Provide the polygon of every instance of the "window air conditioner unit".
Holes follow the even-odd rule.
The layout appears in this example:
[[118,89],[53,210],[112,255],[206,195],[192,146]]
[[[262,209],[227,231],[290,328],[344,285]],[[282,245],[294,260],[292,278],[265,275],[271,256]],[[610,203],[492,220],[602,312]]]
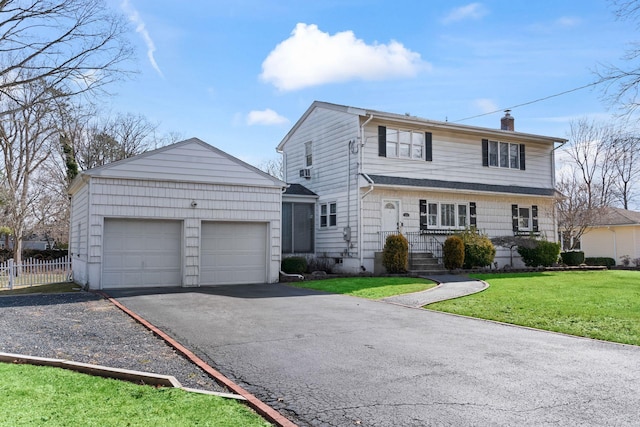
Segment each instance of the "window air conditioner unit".
[[305,169],[300,169],[299,173],[300,175],[300,177],[302,177],[306,179],[310,179],[311,177],[311,170],[308,168],[303,168]]

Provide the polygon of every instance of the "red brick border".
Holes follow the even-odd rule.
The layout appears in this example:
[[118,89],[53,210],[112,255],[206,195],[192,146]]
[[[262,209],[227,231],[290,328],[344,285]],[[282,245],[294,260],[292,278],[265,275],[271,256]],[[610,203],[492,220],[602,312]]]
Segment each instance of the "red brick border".
[[277,426],[282,427],[298,427],[282,415],[237,384],[209,365],[203,360],[158,328],[126,307],[118,301],[102,291],[98,291],[94,293],[102,296],[146,328],[165,341],[169,345],[203,370],[218,382],[226,387],[234,393],[239,394],[247,400],[247,404],[260,415]]

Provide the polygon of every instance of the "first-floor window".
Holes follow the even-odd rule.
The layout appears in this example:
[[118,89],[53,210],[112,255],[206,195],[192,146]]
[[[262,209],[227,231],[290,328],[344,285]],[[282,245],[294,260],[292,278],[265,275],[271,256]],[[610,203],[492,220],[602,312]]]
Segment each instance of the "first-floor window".
[[518,212],[518,218],[519,230],[530,230],[531,227],[530,222],[530,209],[526,207],[519,207]]
[[423,200],[420,205],[421,207],[421,219],[420,223],[421,229],[460,229],[469,226],[469,209],[467,204],[447,203],[439,203],[433,202],[427,203]]
[[322,228],[336,226],[337,222],[337,206],[335,202],[331,203],[320,204],[320,227]]
[[513,231],[517,233],[520,232],[524,232],[528,233],[532,232],[536,233],[539,232],[538,209],[537,205],[525,206],[514,205],[512,207],[512,217]]

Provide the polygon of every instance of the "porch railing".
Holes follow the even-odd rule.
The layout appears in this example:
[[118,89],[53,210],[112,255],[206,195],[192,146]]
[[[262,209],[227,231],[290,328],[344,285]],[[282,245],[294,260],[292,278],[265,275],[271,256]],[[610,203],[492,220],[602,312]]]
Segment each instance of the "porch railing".
[[29,286],[70,281],[72,280],[71,262],[69,256],[55,260],[48,260],[28,259],[19,264],[10,259],[0,264],[0,288],[7,288],[12,289],[17,286]]
[[[425,234],[418,232],[403,232],[400,234],[404,235],[408,242],[409,246],[409,253],[431,253],[435,259],[442,259],[443,253],[443,244],[435,235]],[[379,232],[380,238],[379,250],[383,251],[387,237],[390,235],[398,234],[398,232]]]

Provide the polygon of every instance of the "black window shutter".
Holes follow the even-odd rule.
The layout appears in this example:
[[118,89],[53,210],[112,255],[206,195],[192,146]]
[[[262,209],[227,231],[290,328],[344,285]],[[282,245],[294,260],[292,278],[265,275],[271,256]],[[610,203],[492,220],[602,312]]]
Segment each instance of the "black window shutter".
[[539,231],[538,220],[538,207],[534,204],[531,209],[532,219],[532,228],[533,232],[537,232]]
[[474,202],[470,202],[469,205],[469,225],[473,227],[477,227],[476,208],[476,203]]
[[378,126],[378,151],[379,151],[378,155],[382,157],[386,157],[386,127],[384,126]]
[[489,165],[488,143],[488,139],[483,139],[482,142],[482,162],[483,166],[488,167]]
[[428,161],[432,161],[432,133],[430,132],[425,132],[425,160]]
[[525,146],[524,144],[520,144],[519,147],[520,166],[520,170],[525,170]]
[[427,230],[428,226],[427,211],[427,201],[425,200],[419,200],[419,204],[420,214],[419,220],[420,230]]
[[511,209],[512,211],[512,228],[514,232],[518,232],[518,206],[517,204],[513,204]]

